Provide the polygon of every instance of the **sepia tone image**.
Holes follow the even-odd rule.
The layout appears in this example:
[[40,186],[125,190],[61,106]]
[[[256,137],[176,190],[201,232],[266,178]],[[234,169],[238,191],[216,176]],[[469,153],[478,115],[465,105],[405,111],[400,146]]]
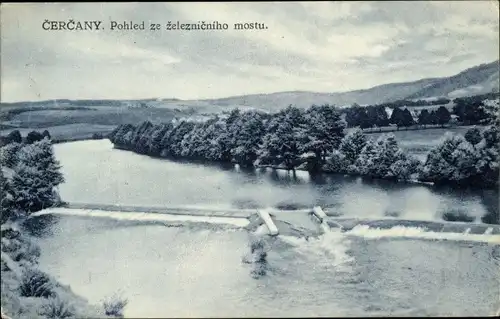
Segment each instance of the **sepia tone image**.
[[500,316],[499,115],[499,1],[354,1],[87,3],[2,3],[0,7],[1,319],[42,318],[368,317]]

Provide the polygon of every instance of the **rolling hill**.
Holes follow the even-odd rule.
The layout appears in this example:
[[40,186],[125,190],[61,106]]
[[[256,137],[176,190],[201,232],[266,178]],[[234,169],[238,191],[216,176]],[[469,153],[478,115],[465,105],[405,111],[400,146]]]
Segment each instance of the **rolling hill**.
[[491,63],[485,64],[470,68],[450,77],[424,79],[412,82],[385,84],[368,89],[336,93],[324,93],[297,91],[293,92],[281,92],[277,93],[248,95],[209,100],[203,101],[219,107],[232,107],[236,106],[257,108],[269,111],[275,111],[291,104],[298,107],[308,107],[313,104],[333,104],[339,106],[346,106],[355,103],[362,104],[376,104],[405,99],[425,99],[441,97],[453,98],[495,92],[499,92],[499,60]]

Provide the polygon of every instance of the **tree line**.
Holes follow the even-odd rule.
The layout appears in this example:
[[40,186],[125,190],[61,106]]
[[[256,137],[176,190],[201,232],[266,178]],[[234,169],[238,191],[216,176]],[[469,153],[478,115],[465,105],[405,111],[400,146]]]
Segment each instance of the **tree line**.
[[398,180],[417,180],[442,184],[453,184],[462,185],[474,181],[475,185],[488,187],[498,185],[498,128],[492,123],[497,113],[489,113],[490,125],[482,129],[472,128],[464,136],[447,134],[439,145],[430,151],[425,162],[420,161],[407,153],[399,147],[393,134],[382,135],[376,140],[368,139],[359,128],[345,135],[346,122],[340,117],[340,111],[332,106],[325,105],[311,107],[305,110],[290,106],[276,114],[268,114],[257,111],[241,111],[236,109],[225,115],[214,115],[205,121],[197,122],[186,120],[155,125],[148,121],[136,126],[129,124],[119,126],[108,136],[115,147],[134,151],[138,153],[160,157],[219,162],[236,163],[243,167],[268,166],[290,170],[305,169],[312,173],[325,172],[360,175],[365,177]]
[[0,137],[0,147],[12,143],[21,143],[32,144],[37,141],[43,140],[44,138],[51,139],[51,136],[48,130],[45,130],[41,133],[37,131],[32,131],[28,133],[24,139],[19,131],[20,130],[12,130],[8,135]]
[[[444,104],[448,104],[452,101],[445,98],[432,101],[409,101],[405,100],[362,107],[356,104],[343,110],[348,127],[361,127],[359,128],[383,127],[392,124],[398,127],[407,127],[415,125],[439,125],[443,126],[449,123],[454,114],[458,121],[464,125],[483,125],[488,119],[488,110],[489,106],[486,101],[490,99],[498,99],[498,93],[485,94],[469,97],[457,98],[453,100],[454,105],[452,111],[443,105],[433,110],[424,109],[413,116],[410,109],[415,106],[428,106]],[[386,109],[392,109],[391,116],[388,115]]]

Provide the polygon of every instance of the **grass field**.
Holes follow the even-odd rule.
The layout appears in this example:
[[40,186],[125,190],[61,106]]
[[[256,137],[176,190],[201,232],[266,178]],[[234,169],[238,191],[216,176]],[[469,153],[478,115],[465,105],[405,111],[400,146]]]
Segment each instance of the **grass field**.
[[[464,135],[467,130],[474,126],[458,126],[460,127],[441,128],[437,128],[421,130],[397,131],[391,133],[395,135],[397,141],[400,146],[411,154],[422,160],[425,160],[427,154],[431,148],[439,144],[446,132],[451,132],[455,134],[459,134]],[[372,133],[366,135],[370,138],[377,139],[380,135],[388,133]]]
[[[94,133],[100,133],[104,135],[109,133],[117,126],[111,125],[103,125],[83,123],[78,123],[76,124],[70,124],[66,125],[54,126],[43,128],[18,128],[18,129],[23,137],[33,130],[41,132],[44,130],[48,130],[51,136],[54,141],[70,141],[75,140],[90,139]],[[0,136],[5,136],[15,129],[11,128],[9,129],[0,130]]]
[[85,123],[101,125],[118,125],[127,123],[136,124],[146,120],[153,122],[163,122],[170,121],[176,115],[175,111],[168,109],[142,109],[136,108],[132,109],[126,108],[103,108],[101,109],[77,110],[41,110],[25,112],[15,115],[6,123],[23,128],[43,128],[51,126],[55,126],[80,123]]
[[0,108],[0,135],[3,136],[18,128],[23,136],[33,130],[42,131],[46,129],[49,131],[54,140],[78,140],[91,138],[94,133],[100,133],[104,135],[110,132],[118,125],[130,123],[135,125],[144,121],[148,120],[153,123],[168,122],[176,116],[186,116],[185,112],[170,109],[150,108],[142,108],[122,106],[67,107],[63,106],[55,107],[43,107],[9,106]]

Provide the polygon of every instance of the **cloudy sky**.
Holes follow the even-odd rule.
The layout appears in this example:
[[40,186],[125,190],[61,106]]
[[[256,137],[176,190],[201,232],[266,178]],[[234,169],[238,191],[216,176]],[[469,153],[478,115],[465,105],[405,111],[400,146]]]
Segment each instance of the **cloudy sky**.
[[[1,4],[1,101],[38,100],[60,98],[82,99],[113,98],[121,99],[153,97],[191,99],[221,97],[245,94],[300,90],[323,92],[334,92],[367,88],[381,84],[452,75],[472,66],[499,59],[499,10],[497,1],[409,2],[378,2],[180,3],[143,3]],[[165,24],[171,21],[194,23],[199,21],[228,23],[230,27],[237,22],[262,22],[268,26],[268,30],[186,31],[109,31],[110,21],[127,21]],[[63,21],[103,20],[104,31],[46,31],[41,27],[45,19]]]

